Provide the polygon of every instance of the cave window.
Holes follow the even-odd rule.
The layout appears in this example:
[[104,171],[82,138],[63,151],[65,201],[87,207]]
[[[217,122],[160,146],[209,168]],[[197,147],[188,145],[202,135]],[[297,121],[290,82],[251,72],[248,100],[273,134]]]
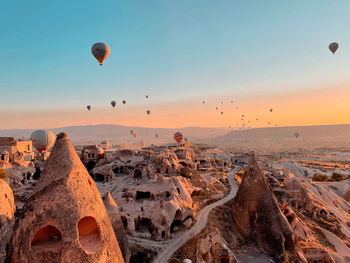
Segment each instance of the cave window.
[[5,161],[4,160],[4,154],[1,155],[1,160]]
[[138,178],[138,179],[142,178],[142,173],[139,169],[135,169],[134,174],[134,178]]
[[96,253],[99,248],[101,244],[101,237],[99,228],[96,221],[93,217],[88,216],[79,220],[78,225],[79,240],[80,244],[85,251]]
[[169,172],[168,168],[167,167],[165,173],[168,174]]
[[170,196],[170,194],[168,190],[166,193],[166,198],[169,198]]
[[31,247],[34,248],[52,248],[61,247],[62,243],[62,235],[60,231],[55,227],[51,225],[48,225],[38,230],[34,236],[31,242]]
[[88,171],[89,172],[95,167],[96,163],[94,161],[90,161],[86,164],[86,168]]
[[150,192],[146,192],[138,191],[136,193],[136,200],[150,199],[151,195]]
[[161,233],[162,238],[166,237],[165,236],[165,232],[164,229]]
[[126,228],[128,224],[126,217],[121,217],[124,228]]
[[104,181],[105,180],[105,176],[101,174],[95,174],[95,180],[98,181]]

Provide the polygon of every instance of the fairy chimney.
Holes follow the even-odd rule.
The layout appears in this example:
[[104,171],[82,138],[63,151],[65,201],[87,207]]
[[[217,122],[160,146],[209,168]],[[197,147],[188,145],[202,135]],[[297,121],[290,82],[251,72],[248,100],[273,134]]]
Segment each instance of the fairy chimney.
[[14,215],[16,208],[14,202],[14,196],[12,190],[8,184],[0,178],[0,263],[4,262],[6,255],[6,246],[10,240],[13,231],[14,219]]
[[287,251],[293,253],[294,255],[295,249],[293,238],[293,233],[287,220],[279,208],[278,202],[266,180],[260,167],[254,155],[252,155],[233,203],[233,212],[235,221],[239,227],[244,236],[248,238],[253,237],[268,253],[282,255]]
[[24,206],[22,215],[15,228],[11,246],[11,258],[13,263],[46,262],[59,262],[114,263],[125,263],[101,197],[95,184],[80,160],[66,134],[62,133],[57,136],[55,145],[50,156],[45,165],[44,170],[33,194]]
[[130,261],[131,253],[130,249],[129,248],[128,243],[124,229],[124,228],[117,204],[116,204],[111,195],[108,191],[104,198],[104,202],[106,209],[108,215],[112,225],[115,234],[125,262],[127,263]]

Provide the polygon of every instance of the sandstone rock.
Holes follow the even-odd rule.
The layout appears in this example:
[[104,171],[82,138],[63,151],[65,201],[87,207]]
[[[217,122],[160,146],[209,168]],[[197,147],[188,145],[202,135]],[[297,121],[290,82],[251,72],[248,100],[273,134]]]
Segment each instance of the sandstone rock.
[[129,263],[131,254],[128,244],[127,238],[125,233],[124,228],[119,211],[117,204],[115,202],[109,192],[108,191],[106,195],[104,198],[104,202],[106,209],[108,215],[112,225],[114,231],[125,262],[125,263]]
[[13,231],[14,219],[14,215],[16,208],[14,202],[14,198],[12,190],[7,183],[0,179],[0,263],[4,262],[6,255],[6,246],[10,240]]
[[51,155],[47,161],[43,172],[32,197],[28,200],[23,209],[23,213],[15,229],[11,246],[11,258],[13,263],[50,262],[97,262],[124,263],[112,226],[97,188],[81,162],[66,134],[59,134]]
[[268,252],[274,255],[284,255],[286,251],[295,255],[295,247],[293,239],[293,232],[286,218],[280,210],[276,198],[268,184],[254,155],[253,155],[249,162],[235,198],[233,204],[233,212],[234,218],[242,233],[247,239],[252,237]]

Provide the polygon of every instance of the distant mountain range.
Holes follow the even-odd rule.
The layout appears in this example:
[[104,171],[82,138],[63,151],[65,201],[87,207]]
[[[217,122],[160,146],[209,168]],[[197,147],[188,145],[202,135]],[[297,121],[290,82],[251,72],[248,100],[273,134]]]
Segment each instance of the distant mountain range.
[[[165,144],[174,142],[173,135],[176,131],[181,131],[187,139],[193,142],[210,144],[231,149],[235,151],[273,151],[306,149],[325,148],[350,148],[350,124],[342,125],[299,126],[291,127],[260,128],[243,130],[230,130],[226,128],[214,128],[192,127],[179,128],[175,129],[134,127],[115,125],[102,125],[74,126],[50,129],[55,133],[66,132],[73,143],[78,144],[98,143],[108,138],[113,144],[130,143],[139,142],[143,141],[147,144]],[[0,130],[0,136],[13,136],[19,138],[24,137],[28,138],[33,130],[27,129],[25,130],[16,129],[12,130]],[[138,136],[135,138],[130,134],[130,130],[134,130]],[[293,135],[297,132],[301,135],[297,138]],[[154,135],[159,134],[158,139]]]
[[[205,140],[206,143],[213,144],[234,150],[245,151],[253,150],[258,151],[271,151],[292,150],[326,148],[345,148],[350,149],[350,124],[345,124],[341,125],[330,125],[308,126],[261,128],[244,130],[235,130],[218,137]],[[295,132],[299,133],[299,138],[295,137]]]
[[[211,128],[189,127],[173,129],[161,128],[150,128],[113,125],[90,125],[86,126],[73,126],[49,129],[56,134],[62,132],[66,132],[73,143],[77,144],[94,143],[92,144],[98,143],[108,138],[111,142],[116,144],[138,142],[143,141],[147,144],[155,143],[156,144],[174,142],[173,134],[178,131],[182,132],[187,139],[192,140],[200,140],[220,136],[225,134],[230,130],[223,128]],[[29,129],[12,129],[10,130],[0,130],[0,136],[11,136],[19,138],[23,137],[28,138],[33,130]],[[135,138],[130,134],[130,130],[134,130],[138,136]],[[158,138],[154,137],[158,133]]]

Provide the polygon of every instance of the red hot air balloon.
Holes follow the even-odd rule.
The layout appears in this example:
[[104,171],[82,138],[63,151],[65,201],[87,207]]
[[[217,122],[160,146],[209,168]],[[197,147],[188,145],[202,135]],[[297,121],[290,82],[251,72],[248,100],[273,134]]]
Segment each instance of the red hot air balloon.
[[184,138],[184,136],[181,132],[177,132],[174,134],[174,138],[177,143],[180,144]]

